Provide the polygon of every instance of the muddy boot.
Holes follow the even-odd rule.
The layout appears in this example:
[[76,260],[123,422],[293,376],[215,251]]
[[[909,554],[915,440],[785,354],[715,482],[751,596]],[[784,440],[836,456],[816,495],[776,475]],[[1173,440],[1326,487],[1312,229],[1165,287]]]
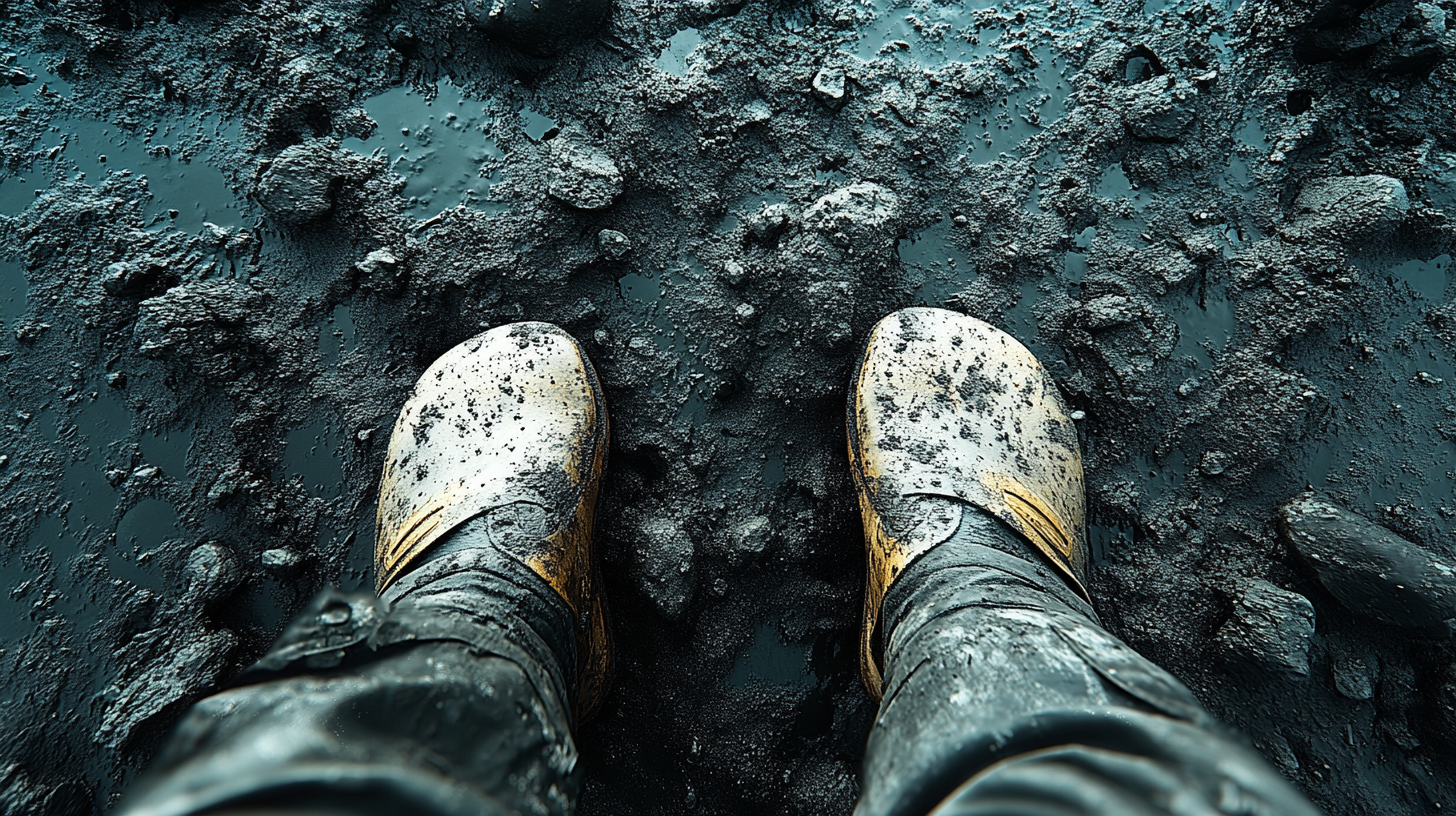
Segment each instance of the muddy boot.
[[1314,814],[1314,808],[1263,760],[1211,719],[1183,684],[1103,630],[1088,600],[1082,463],[1075,428],[1052,381],[1029,351],[1009,335],[971,317],[936,309],[907,309],[884,318],[871,333],[848,405],[850,457],[866,533],[868,571],[861,654],[862,678],[881,706],[867,746],[859,814],[890,814]]
[[466,0],[467,12],[480,28],[492,37],[530,55],[541,57],[551,56],[571,42],[592,37],[602,28],[610,6],[609,0]]
[[228,690],[201,701],[185,716],[144,781],[122,804],[126,814],[274,813],[349,814],[570,814],[574,809],[582,775],[571,733],[573,701],[578,718],[590,715],[605,693],[610,659],[605,618],[591,552],[593,515],[606,452],[607,414],[593,370],[574,340],[553,325],[525,323],[494,329],[453,348],[426,370],[396,422],[380,489],[376,565],[379,595],[325,590],[296,618],[272,649]]

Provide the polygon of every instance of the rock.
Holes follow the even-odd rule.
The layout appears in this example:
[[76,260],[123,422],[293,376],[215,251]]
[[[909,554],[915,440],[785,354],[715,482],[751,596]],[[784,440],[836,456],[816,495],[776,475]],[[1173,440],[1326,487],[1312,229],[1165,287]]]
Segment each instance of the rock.
[[488,35],[530,55],[541,57],[551,56],[574,40],[596,36],[610,7],[608,0],[464,0],[466,14]]
[[272,548],[264,551],[261,556],[261,562],[264,568],[277,573],[286,573],[295,570],[301,563],[301,557],[295,550],[288,548]]
[[278,220],[290,224],[303,224],[322,218],[332,209],[334,189],[343,176],[336,152],[339,144],[331,139],[315,139],[285,149],[272,162],[258,185],[257,197],[261,205]]
[[237,638],[230,630],[196,633],[179,644],[173,644],[163,652],[163,658],[150,664],[146,670],[117,691],[107,707],[95,739],[113,749],[124,746],[139,726],[168,711],[179,707],[205,688],[215,682],[227,664],[227,656],[236,644]]
[[772,118],[772,111],[766,102],[760,99],[754,99],[745,105],[742,111],[740,121],[744,124],[759,124],[768,121]]
[[240,373],[257,365],[276,339],[262,325],[268,299],[261,291],[235,279],[218,278],[179,285],[158,296],[142,301],[133,334],[142,354],[160,359],[170,357],[191,364],[202,375],[222,381],[234,379]]
[[1291,546],[1316,573],[1322,585],[1350,611],[1433,637],[1450,638],[1456,625],[1456,566],[1358,515],[1337,506],[1313,491],[1301,494],[1279,510],[1280,529]]
[[1332,668],[1333,682],[1338,692],[1347,698],[1355,700],[1368,700],[1374,696],[1374,673],[1364,660],[1356,657],[1341,657],[1334,660]]
[[183,602],[184,606],[204,609],[215,605],[228,597],[242,583],[243,573],[237,559],[230,549],[215,543],[205,543],[192,550],[183,569],[183,577],[186,587],[186,594]]
[[1338,60],[1353,62],[1369,56],[1380,42],[1392,33],[1400,25],[1406,6],[1400,3],[1375,4],[1366,0],[1331,0],[1314,13],[1294,48],[1294,56],[1303,63],[1314,63]]
[[747,274],[745,269],[738,261],[730,259],[723,264],[722,271],[722,276],[725,282],[731,286],[738,287],[743,285],[747,280]]
[[749,325],[757,314],[757,309],[751,304],[745,302],[737,305],[734,311],[735,318],[740,325]]
[[1446,12],[1433,3],[1416,3],[1408,16],[1390,32],[1386,40],[1377,46],[1371,60],[1371,68],[1382,72],[1395,74],[1428,71],[1450,56],[1452,49],[1452,35],[1448,30]]
[[770,520],[766,516],[756,515],[747,518],[736,524],[732,531],[732,542],[735,550],[739,553],[746,555],[755,555],[763,552],[772,544],[774,533]]
[[388,248],[380,248],[369,252],[363,260],[357,264],[357,268],[366,275],[373,275],[394,270],[400,263],[400,259]]
[[35,76],[27,74],[24,70],[14,67],[0,69],[0,74],[3,74],[3,78],[6,84],[12,87],[20,87],[35,81]]
[[1205,453],[1200,462],[1199,468],[1202,473],[1208,476],[1218,476],[1224,473],[1230,461],[1229,454],[1216,450],[1210,450]]
[[1189,103],[1195,92],[1191,87],[1176,83],[1172,74],[1164,74],[1127,89],[1122,99],[1124,120],[1130,133],[1135,137],[1143,140],[1167,142],[1176,141],[1194,120],[1195,115]]
[[630,239],[624,234],[618,231],[609,229],[604,229],[599,232],[597,240],[598,248],[602,254],[612,260],[621,260],[632,251],[632,245]]
[[764,203],[759,211],[748,216],[747,223],[749,231],[753,238],[761,242],[771,242],[783,234],[791,223],[791,219],[787,205],[781,203],[771,204]]
[[832,109],[837,109],[843,105],[847,99],[846,74],[842,68],[834,67],[824,67],[817,72],[811,82],[811,89],[814,95],[819,101]]
[[548,191],[550,196],[578,209],[595,210],[610,206],[623,189],[623,178],[615,162],[605,153],[596,147],[567,139],[559,138],[553,141],[553,152]]
[[1293,676],[1306,676],[1309,672],[1308,654],[1315,623],[1314,609],[1309,600],[1298,594],[1286,591],[1264,580],[1254,580],[1240,584],[1235,595],[1233,615],[1216,634],[1215,639],[1229,653],[1267,668],[1281,671]]
[[872,182],[858,182],[840,188],[820,198],[804,212],[804,221],[807,226],[828,237],[831,243],[841,246],[867,242],[872,239],[887,237],[887,228],[899,216],[900,204],[898,196],[887,188]]
[[1366,239],[1390,230],[1403,220],[1410,206],[1405,186],[1399,180],[1383,175],[1318,179],[1306,184],[1295,200],[1293,226],[1296,233],[1308,237],[1347,242]]
[[180,277],[166,259],[148,256],[136,260],[113,263],[107,266],[102,277],[102,286],[105,291],[114,295],[145,295],[154,294],[176,284]]
[[691,598],[695,580],[695,545],[690,536],[673,520],[660,517],[651,517],[640,524],[635,563],[640,585],[663,617],[672,620],[679,619]]

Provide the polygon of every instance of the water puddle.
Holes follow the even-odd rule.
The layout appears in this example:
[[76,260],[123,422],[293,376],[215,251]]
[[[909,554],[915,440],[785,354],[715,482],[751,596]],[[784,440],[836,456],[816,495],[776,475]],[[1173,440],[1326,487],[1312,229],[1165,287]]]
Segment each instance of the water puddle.
[[1234,147],[1224,174],[1222,185],[1225,189],[1246,198],[1254,198],[1256,181],[1252,167],[1252,163],[1264,155],[1268,141],[1268,137],[1256,117],[1251,116],[1235,135]]
[[523,108],[520,113],[522,121],[523,131],[529,140],[539,143],[553,138],[560,132],[559,122],[529,108]]
[[27,305],[28,287],[24,266],[17,260],[11,260],[0,256],[0,331],[6,331],[12,321],[24,314]]
[[1179,336],[1173,358],[1189,361],[1202,371],[1209,371],[1213,369],[1217,357],[1227,346],[1237,326],[1232,302],[1227,299],[1223,286],[1210,286],[1201,305],[1194,300],[1184,299],[1169,311],[1178,326]]
[[154,562],[167,543],[180,535],[176,511],[170,503],[157,499],[144,499],[131,508],[123,517],[116,528],[115,545],[108,550],[108,563],[112,574],[137,586],[160,592],[164,590],[160,565]]
[[914,298],[917,305],[944,308],[953,296],[965,290],[975,276],[963,253],[953,244],[953,232],[956,228],[951,220],[944,219],[929,227],[912,234],[897,242],[897,253],[902,263],[909,267],[909,279],[915,290]]
[[345,490],[342,455],[339,441],[327,422],[321,418],[307,426],[291,431],[286,438],[283,464],[288,479],[301,479],[306,490],[312,495],[327,499],[339,498]]
[[192,159],[184,158],[200,145],[236,142],[240,132],[237,124],[227,124],[218,117],[206,117],[197,122],[166,121],[136,133],[106,122],[80,118],[55,120],[42,144],[62,148],[56,164],[61,175],[96,185],[113,172],[144,177],[151,196],[143,211],[151,228],[170,224],[186,232],[199,232],[208,221],[225,228],[242,225],[242,213],[237,199],[223,174],[205,161],[210,152],[202,149]]
[[356,332],[350,307],[340,304],[335,306],[327,320],[319,328],[319,348],[325,363],[329,365],[338,365],[342,356],[354,349],[354,341]]
[[704,41],[699,29],[686,28],[673,35],[668,41],[668,45],[654,61],[654,67],[659,71],[678,77],[686,77],[690,55]]
[[1412,260],[1398,265],[1388,270],[1392,280],[1403,282],[1419,297],[1433,303],[1442,303],[1451,280],[1451,256],[1443,254],[1428,261]]
[[144,459],[148,465],[159,467],[163,474],[179,480],[185,480],[187,476],[186,459],[191,442],[191,434],[186,432],[143,434],[138,441]]
[[1125,171],[1120,163],[1115,163],[1108,166],[1094,188],[1094,193],[1097,197],[1110,200],[1127,202],[1135,212],[1141,213],[1152,200],[1151,194],[1133,186]]
[[618,280],[620,297],[632,304],[642,319],[641,328],[650,328],[648,336],[637,336],[629,339],[629,350],[675,361],[670,375],[660,386],[662,395],[678,402],[678,418],[696,426],[705,424],[708,412],[707,400],[703,392],[703,384],[712,373],[702,361],[702,341],[692,338],[671,320],[671,313],[678,305],[672,294],[678,285],[688,285],[705,277],[705,272],[698,260],[689,258],[674,269],[664,270],[655,278],[631,272]]
[[811,670],[811,649],[806,645],[785,643],[775,622],[765,622],[756,628],[751,642],[735,663],[725,680],[730,689],[743,689],[754,683],[813,687],[817,680]]
[[938,67],[953,62],[967,62],[994,54],[996,33],[982,34],[975,27],[971,8],[957,4],[940,5],[910,0],[871,0],[868,4],[872,17],[861,26],[860,37],[854,47],[854,55],[867,62],[882,57],[912,60],[925,67]]
[[966,159],[970,164],[984,164],[1004,158],[1020,159],[1024,141],[1039,134],[1049,124],[1064,115],[1071,88],[1050,45],[1042,44],[1030,50],[1014,53],[1009,62],[1017,67],[1016,73],[1009,79],[1010,85],[990,114],[968,122],[961,133],[967,144]]
[[499,180],[496,163],[505,157],[491,133],[497,119],[489,111],[489,103],[468,99],[457,86],[442,80],[425,92],[401,85],[367,100],[361,105],[378,126],[368,139],[345,138],[344,146],[363,154],[381,153],[390,160],[392,169],[407,180],[402,195],[406,198],[408,211],[421,218],[458,205],[493,212],[504,211],[506,205],[488,201],[491,185]]

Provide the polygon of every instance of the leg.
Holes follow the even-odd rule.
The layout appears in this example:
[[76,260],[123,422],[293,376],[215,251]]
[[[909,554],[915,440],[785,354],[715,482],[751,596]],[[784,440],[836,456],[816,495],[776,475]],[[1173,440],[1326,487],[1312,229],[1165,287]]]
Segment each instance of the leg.
[[1315,814],[1315,809],[1263,760],[1212,720],[1181,683],[1103,630],[1085,596],[1086,577],[1080,451],[1056,389],[1027,350],[1003,333],[970,318],[936,310],[909,310],[885,318],[872,335],[850,405],[851,456],[865,519],[870,568],[863,664],[870,691],[884,695],[867,748],[859,814],[887,814]]
[[155,815],[216,813],[413,814],[572,813],[581,783],[571,729],[574,701],[578,715],[590,713],[604,691],[609,655],[590,551],[593,511],[605,454],[607,417],[590,366],[568,335],[544,324],[517,324],[488,332],[457,347],[430,367],[405,405],[393,434],[381,488],[376,564],[381,597],[326,590],[293,622],[275,646],[230,689],[202,701],[184,718],[146,778],[123,802],[122,813]]

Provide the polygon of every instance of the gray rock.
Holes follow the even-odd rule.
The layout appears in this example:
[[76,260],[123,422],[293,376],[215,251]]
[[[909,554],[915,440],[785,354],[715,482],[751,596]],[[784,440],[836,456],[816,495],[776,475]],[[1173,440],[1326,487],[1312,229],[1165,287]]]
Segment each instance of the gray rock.
[[274,572],[285,573],[290,572],[298,567],[302,559],[296,551],[289,548],[272,548],[264,551],[261,556],[261,563],[267,569]]
[[1194,120],[1195,115],[1189,102],[1196,92],[1189,86],[1176,83],[1170,73],[1143,82],[1127,90],[1122,101],[1125,121],[1130,133],[1138,139],[1168,142],[1177,140]]
[[672,620],[679,619],[692,597],[696,572],[696,550],[692,538],[672,519],[651,516],[640,524],[635,563],[639,584],[663,617]]
[[322,218],[332,209],[334,188],[343,175],[337,154],[338,143],[330,139],[316,139],[288,147],[273,160],[258,185],[257,196],[260,204],[272,215],[280,221],[291,224],[302,224]]
[[858,182],[838,189],[820,198],[804,212],[804,221],[807,226],[828,237],[831,242],[841,246],[864,242],[874,237],[883,237],[887,227],[899,216],[900,202],[897,195],[890,190],[872,182]]
[[734,287],[742,286],[747,281],[748,277],[745,269],[738,261],[730,259],[723,264],[722,271],[722,276],[725,282]]
[[1403,220],[1410,206],[1406,190],[1399,180],[1383,175],[1318,179],[1305,185],[1295,200],[1293,227],[1296,233],[1309,237],[1348,242],[1367,238],[1389,231]]
[[770,520],[764,516],[756,515],[746,518],[734,526],[732,533],[732,540],[734,548],[737,552],[747,555],[754,555],[764,552],[772,543],[774,535]]
[[791,223],[789,208],[784,204],[763,204],[759,211],[750,215],[747,219],[747,224],[751,235],[760,242],[772,241],[782,235]]
[[1356,657],[1341,657],[1334,660],[1332,668],[1333,682],[1338,692],[1348,698],[1355,700],[1368,700],[1374,696],[1375,673],[1364,659]]
[[1431,637],[1450,638],[1456,625],[1456,566],[1358,515],[1338,507],[1312,490],[1297,497],[1280,509],[1280,528],[1290,545],[1317,574],[1324,587],[1351,611],[1390,624],[1411,629]]
[[1207,476],[1218,476],[1224,473],[1230,463],[1230,457],[1227,453],[1216,450],[1210,450],[1205,453],[1199,464],[1200,471]]
[[632,251],[632,245],[630,239],[624,234],[618,231],[609,229],[602,229],[598,235],[597,242],[599,251],[605,256],[612,260],[620,260]]
[[227,598],[242,582],[243,574],[237,559],[230,549],[215,543],[204,543],[194,549],[189,555],[183,570],[183,574],[186,590],[184,605],[199,608],[210,607]]
[[623,178],[615,162],[604,152],[594,146],[559,137],[554,143],[548,193],[554,198],[578,209],[595,210],[610,206],[623,189]]
[[1240,584],[1235,594],[1233,615],[1216,634],[1215,639],[1229,653],[1266,668],[1280,671],[1293,676],[1306,676],[1309,672],[1308,654],[1315,625],[1314,609],[1309,600],[1298,594],[1284,590],[1266,581],[1254,580]]
[[811,89],[815,97],[821,102],[832,109],[837,109],[842,106],[847,99],[846,74],[842,68],[825,66],[816,73],[811,82]]
[[95,739],[109,747],[118,748],[126,744],[139,726],[185,702],[216,681],[227,664],[227,656],[236,644],[237,638],[230,630],[197,633],[165,650],[163,659],[150,664],[146,670],[116,691],[107,707]]

